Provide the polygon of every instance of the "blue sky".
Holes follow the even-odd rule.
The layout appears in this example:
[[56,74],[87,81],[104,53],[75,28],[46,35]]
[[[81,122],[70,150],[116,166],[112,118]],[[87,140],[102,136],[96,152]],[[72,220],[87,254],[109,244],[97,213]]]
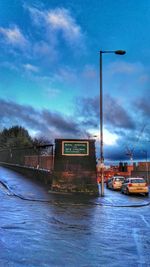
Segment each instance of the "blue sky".
[[127,160],[126,151],[133,149],[133,159],[145,159],[145,151],[150,152],[150,127],[149,123],[150,107],[149,103],[150,95],[149,85],[150,81],[150,51],[149,47],[150,39],[149,31],[150,27],[150,2],[137,0],[126,1],[120,0],[113,1],[103,0],[73,0],[60,1],[55,0],[31,1],[12,0],[0,0],[0,108],[1,118],[0,129],[14,125],[20,125],[28,129],[30,134],[34,136],[43,136],[53,141],[56,138],[93,138],[96,134],[97,154],[99,154],[99,50],[113,51],[119,49],[125,50],[126,54],[122,56],[111,54],[103,54],[103,81],[104,103],[104,154],[106,161]]

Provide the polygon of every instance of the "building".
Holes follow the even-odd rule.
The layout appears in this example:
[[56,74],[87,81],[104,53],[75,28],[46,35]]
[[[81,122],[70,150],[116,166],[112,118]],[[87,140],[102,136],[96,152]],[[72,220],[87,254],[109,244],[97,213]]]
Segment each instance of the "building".
[[136,164],[134,164],[134,167],[132,173],[131,172],[132,177],[142,177],[146,180],[149,185],[150,183],[150,162],[146,162],[148,161],[144,162],[139,162]]

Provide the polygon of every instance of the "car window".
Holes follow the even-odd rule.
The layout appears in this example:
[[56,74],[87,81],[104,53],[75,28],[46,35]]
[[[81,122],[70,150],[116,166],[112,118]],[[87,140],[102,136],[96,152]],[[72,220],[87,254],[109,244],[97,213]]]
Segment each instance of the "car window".
[[117,177],[119,178],[115,178],[115,181],[124,181],[124,178],[122,177]]
[[145,183],[145,180],[143,179],[133,179],[129,182],[134,183]]

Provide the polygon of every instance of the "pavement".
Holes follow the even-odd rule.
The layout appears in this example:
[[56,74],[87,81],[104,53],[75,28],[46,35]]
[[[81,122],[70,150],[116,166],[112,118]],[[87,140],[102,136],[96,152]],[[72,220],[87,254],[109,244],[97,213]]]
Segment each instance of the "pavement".
[[[123,194],[119,191],[115,191],[108,189],[105,186],[104,191],[104,195],[103,197],[99,196],[99,197],[95,203],[96,204],[98,204],[106,206],[121,207],[139,207],[146,206],[150,205],[150,195],[148,196],[142,195],[125,195]],[[101,189],[99,184],[99,195],[101,195]],[[149,190],[150,192],[150,187]]]

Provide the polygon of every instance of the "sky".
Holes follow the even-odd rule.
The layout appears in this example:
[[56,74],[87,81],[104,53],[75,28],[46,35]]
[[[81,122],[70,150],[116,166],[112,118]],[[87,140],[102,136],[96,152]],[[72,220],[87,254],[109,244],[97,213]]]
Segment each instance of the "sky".
[[99,155],[100,142],[100,115],[99,111],[100,99],[99,63],[100,51],[108,51],[125,50],[126,54],[121,56],[114,53],[106,53],[102,55],[103,91],[103,119],[104,141],[104,157],[106,162],[126,161],[131,159],[129,155],[131,151],[133,160],[146,160],[146,155],[150,156],[150,127],[149,123],[150,107],[149,103],[150,99],[150,50],[149,46],[150,40],[150,0],[133,0],[129,1],[119,0],[114,1],[108,0],[28,0],[0,0],[0,131],[15,125],[19,125],[26,128],[33,137],[41,136],[53,142],[55,138],[95,139],[97,156]]

